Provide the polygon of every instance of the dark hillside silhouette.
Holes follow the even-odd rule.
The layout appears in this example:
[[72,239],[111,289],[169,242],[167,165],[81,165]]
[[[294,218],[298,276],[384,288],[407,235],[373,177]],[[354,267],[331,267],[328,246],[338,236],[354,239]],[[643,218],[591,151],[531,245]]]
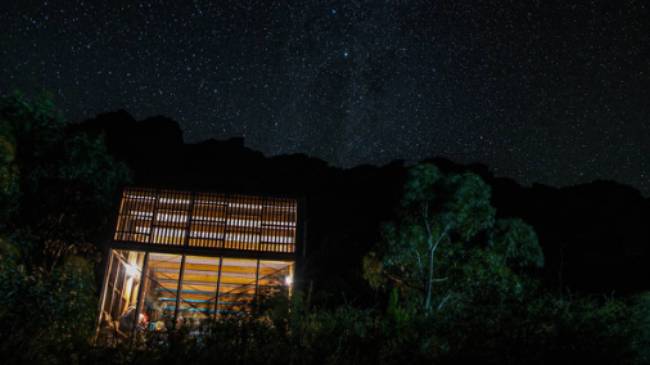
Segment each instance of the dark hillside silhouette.
[[[139,122],[124,111],[103,114],[73,127],[104,134],[110,152],[134,171],[136,185],[253,193],[284,194],[304,198],[307,206],[307,278],[314,279],[315,294],[322,288],[332,293],[341,293],[346,299],[363,298],[367,287],[360,274],[361,258],[378,238],[378,224],[392,218],[403,186],[406,170],[402,160],[378,167],[364,165],[347,170],[329,166],[326,162],[300,154],[267,157],[246,147],[242,138],[234,138],[224,141],[209,140],[194,144],[184,144],[181,131],[177,123],[164,117],[152,117]],[[543,274],[547,282],[557,288],[596,293],[628,293],[650,289],[650,200],[643,197],[636,189],[613,182],[601,181],[571,187],[557,188],[541,185],[524,187],[509,179],[495,177],[481,164],[463,165],[441,158],[430,159],[444,172],[469,170],[481,176],[493,188],[493,202],[499,217],[520,217],[537,230],[547,261]]]

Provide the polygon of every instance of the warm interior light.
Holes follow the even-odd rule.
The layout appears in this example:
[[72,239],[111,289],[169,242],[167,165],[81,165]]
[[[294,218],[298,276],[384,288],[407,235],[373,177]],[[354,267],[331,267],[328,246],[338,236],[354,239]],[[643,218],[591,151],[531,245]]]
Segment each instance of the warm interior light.
[[128,264],[125,264],[126,270],[126,275],[130,277],[136,277],[139,273],[139,269],[136,265],[130,264],[126,263]]
[[146,314],[142,313],[140,313],[138,317],[138,323],[141,324],[147,324],[148,322],[148,316]]

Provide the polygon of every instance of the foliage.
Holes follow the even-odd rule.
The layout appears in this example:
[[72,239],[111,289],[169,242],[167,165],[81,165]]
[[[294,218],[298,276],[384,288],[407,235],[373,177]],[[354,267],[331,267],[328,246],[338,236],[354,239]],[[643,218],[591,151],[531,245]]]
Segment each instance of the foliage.
[[3,360],[10,362],[45,363],[63,363],[78,362],[79,352],[88,347],[94,327],[97,300],[95,284],[94,267],[99,252],[95,238],[105,230],[109,211],[113,211],[119,186],[128,180],[128,172],[124,166],[114,161],[107,152],[102,139],[70,131],[67,124],[56,111],[50,98],[46,97],[31,101],[18,93],[0,98],[0,245],[0,316],[0,350]]
[[259,303],[260,311],[248,316],[233,316],[206,323],[199,329],[187,327],[164,333],[147,332],[114,347],[90,346],[95,322],[97,298],[93,268],[97,242],[115,208],[117,188],[129,178],[125,168],[110,157],[101,139],[71,131],[48,99],[30,101],[18,94],[0,100],[0,294],[0,358],[9,363],[61,364],[76,363],[120,364],[186,363],[291,364],[355,364],[480,363],[492,364],[603,363],[642,364],[650,362],[650,298],[647,294],[626,300],[551,293],[546,291],[534,274],[545,262],[535,231],[521,219],[497,219],[489,187],[474,174],[444,174],[431,164],[416,165],[410,170],[396,220],[382,227],[382,241],[363,258],[363,277],[388,303],[364,309],[347,304],[325,309],[316,307],[298,290],[288,300],[286,295],[270,297]]
[[454,234],[464,241],[468,241],[480,232],[491,227],[494,221],[495,210],[490,204],[490,187],[476,175],[469,173],[449,175],[443,175],[434,164],[420,164],[410,168],[402,201],[402,210],[403,219],[412,224],[420,225],[437,232],[436,237],[447,234]]
[[114,161],[107,151],[101,137],[95,137],[70,131],[66,122],[56,111],[50,98],[46,97],[31,101],[18,93],[0,98],[0,142],[5,152],[0,160],[0,170],[2,178],[2,206],[5,213],[2,230],[22,241],[21,250],[26,250],[24,260],[34,260],[33,265],[45,265],[52,268],[68,255],[80,254],[88,256],[98,251],[92,241],[106,232],[109,217],[115,206],[118,188],[129,179],[128,171],[124,165]]
[[597,298],[541,295],[528,302],[492,303],[462,307],[439,317],[424,316],[400,305],[399,290],[393,290],[386,310],[356,308],[348,305],[326,310],[306,306],[299,293],[279,311],[270,311],[256,315],[221,318],[204,326],[200,334],[186,327],[172,333],[144,333],[135,347],[99,348],[85,353],[84,361],[96,363],[150,364],[159,363],[176,363],[210,364],[217,363],[258,364],[414,364],[424,363],[453,364],[463,363],[514,364],[580,363],[584,360],[591,364],[634,363],[635,355],[629,348],[629,307],[622,301],[609,298]]
[[632,333],[628,306],[620,300],[559,296],[546,293],[535,278],[535,270],[543,266],[544,257],[534,230],[520,219],[495,219],[495,210],[491,207],[489,188],[475,175],[444,175],[433,166],[424,164],[412,167],[405,187],[401,210],[397,220],[383,226],[383,241],[363,259],[364,276],[372,287],[389,292],[388,318],[395,318],[400,328],[416,331],[417,347],[427,346],[427,359],[445,363],[543,363],[554,362],[573,363],[588,359],[592,363],[629,363],[639,351],[629,349],[630,339],[639,336]]
[[631,323],[630,334],[630,349],[635,359],[635,364],[646,364],[650,363],[650,292],[645,292],[636,296],[631,299],[629,323]]
[[534,267],[541,268],[544,264],[544,257],[536,234],[533,228],[519,219],[503,219],[498,221],[494,229],[490,232],[489,245],[505,260],[505,264],[512,268],[521,269]]
[[439,311],[452,304],[457,307],[488,300],[499,302],[521,298],[526,282],[514,269],[543,266],[543,256],[534,230],[520,220],[495,220],[495,210],[490,203],[490,189],[478,176],[467,173],[460,175],[444,175],[432,164],[420,164],[411,169],[405,187],[399,221],[384,225],[383,243],[363,259],[364,275],[371,286],[378,288],[396,287],[400,289],[411,305],[422,308],[425,313],[429,313],[434,309]]
[[0,290],[3,294],[0,298],[0,322],[2,330],[0,334],[0,351],[3,355],[3,359],[10,363],[25,362],[48,363],[66,363],[72,359],[68,357],[83,348],[87,347],[94,323],[96,301],[93,266],[84,258],[72,256],[66,258],[64,262],[51,272],[39,268],[29,269],[23,265],[14,244],[3,241],[2,254],[0,258]]

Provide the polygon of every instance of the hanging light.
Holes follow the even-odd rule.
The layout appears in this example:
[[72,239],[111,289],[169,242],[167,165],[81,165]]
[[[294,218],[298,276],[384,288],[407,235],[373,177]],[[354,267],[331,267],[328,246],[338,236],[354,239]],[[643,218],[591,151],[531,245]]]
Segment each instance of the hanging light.
[[293,278],[290,274],[289,276],[286,276],[284,281],[286,286],[291,286],[293,283]]
[[135,277],[139,274],[140,270],[139,270],[138,266],[131,264],[127,263],[126,265],[125,263],[126,271],[126,275],[130,277]]

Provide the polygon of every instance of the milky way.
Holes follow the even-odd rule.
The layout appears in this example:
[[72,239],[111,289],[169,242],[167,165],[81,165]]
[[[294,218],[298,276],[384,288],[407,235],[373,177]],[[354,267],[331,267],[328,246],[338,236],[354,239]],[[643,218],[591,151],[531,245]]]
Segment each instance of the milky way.
[[21,89],[30,95],[48,89],[69,120],[78,121],[106,111],[125,109],[138,118],[161,114],[179,121],[187,141],[244,136],[247,145],[271,155],[300,152],[325,159],[335,165],[348,167],[364,163],[383,164],[395,159],[415,160],[439,155],[460,162],[482,162],[498,175],[512,177],[523,183],[537,182],[561,186],[609,178],[650,192],[650,14],[644,1],[557,3],[553,2],[494,1],[482,2],[394,1],[296,2],[291,4],[268,1],[65,1],[5,1],[0,7],[0,92]]

